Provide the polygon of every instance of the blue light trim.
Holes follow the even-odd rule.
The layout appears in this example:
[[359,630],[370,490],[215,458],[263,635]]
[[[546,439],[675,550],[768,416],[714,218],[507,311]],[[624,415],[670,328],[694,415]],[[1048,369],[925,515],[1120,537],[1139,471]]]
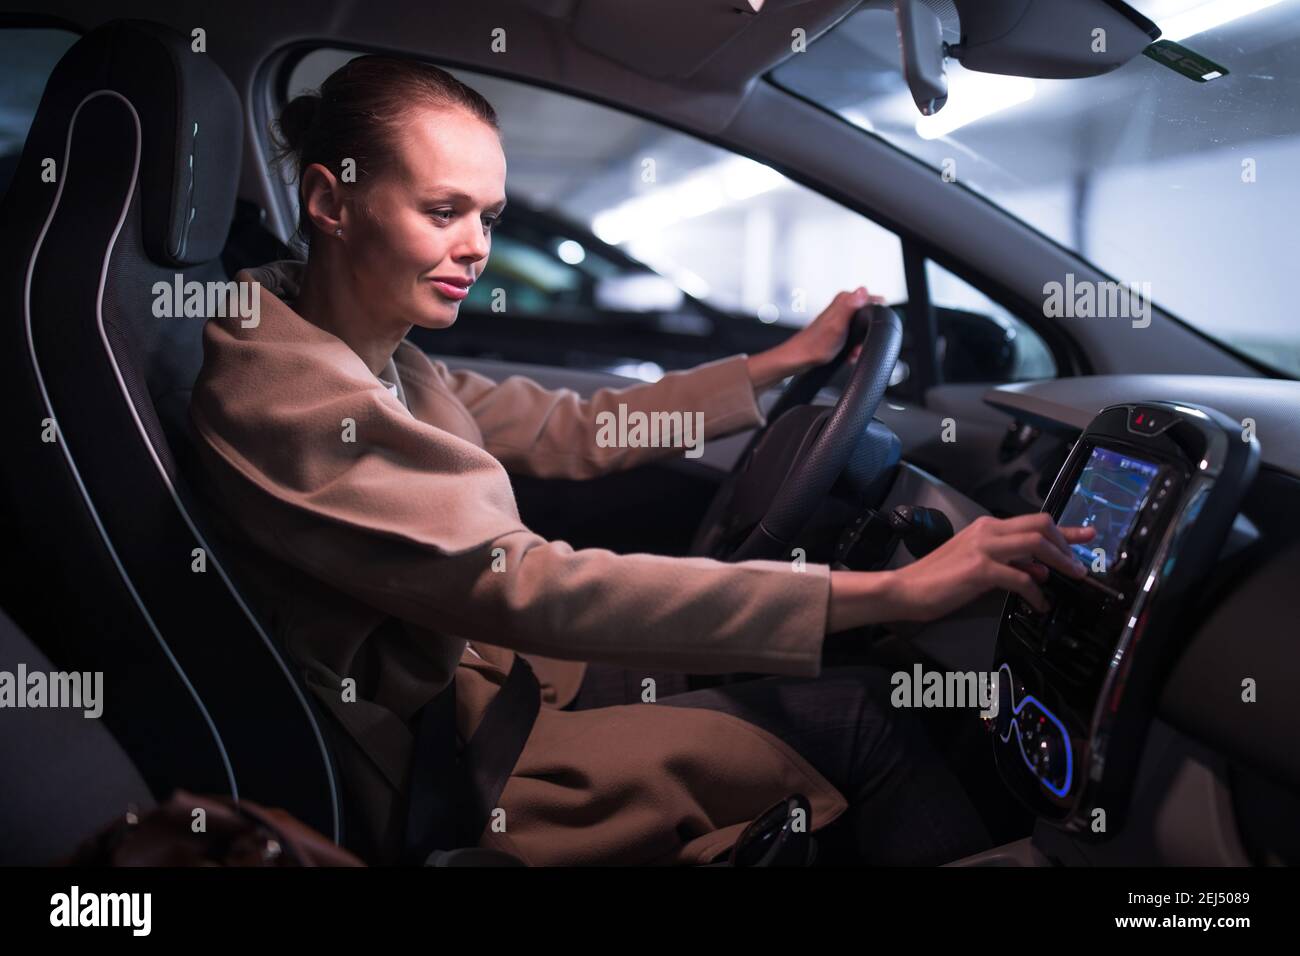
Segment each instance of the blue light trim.
[[[999,672],[1006,669],[1008,676],[1008,684],[1012,697],[1012,716],[1005,736],[999,735],[1002,742],[1008,742],[1013,728],[1016,734],[1018,749],[1026,765],[1034,776],[1047,789],[1057,797],[1064,798],[1071,788],[1073,776],[1073,753],[1069,735],[1064,725],[1049,708],[1034,696],[1028,694],[1017,704],[1014,699],[1015,695],[1015,683],[1008,664],[1004,663],[999,667]],[[1066,761],[1065,784],[1059,789],[1055,787],[1035,770],[1025,750],[1016,717],[1030,701],[1060,730],[1065,745]]]

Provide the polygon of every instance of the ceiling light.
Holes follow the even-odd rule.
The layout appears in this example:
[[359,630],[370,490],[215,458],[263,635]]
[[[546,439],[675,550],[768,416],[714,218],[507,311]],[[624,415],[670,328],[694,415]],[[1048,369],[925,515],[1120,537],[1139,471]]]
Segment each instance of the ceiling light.
[[732,157],[701,168],[679,181],[650,189],[597,214],[592,218],[592,230],[601,240],[611,244],[619,244],[633,237],[659,231],[682,220],[703,215],[730,204],[740,202],[782,186],[787,182],[784,176],[769,167],[745,157]]
[[571,265],[576,265],[585,260],[585,251],[582,245],[576,241],[569,239],[565,239],[557,246],[557,253],[560,259],[564,262]]

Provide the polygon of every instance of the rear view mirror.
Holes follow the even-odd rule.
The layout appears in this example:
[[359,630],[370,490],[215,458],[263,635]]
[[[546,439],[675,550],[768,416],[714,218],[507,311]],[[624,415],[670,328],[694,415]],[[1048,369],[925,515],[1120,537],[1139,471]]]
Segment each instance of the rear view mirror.
[[[922,115],[930,116],[942,109],[949,93],[944,59],[951,56],[969,70],[1030,78],[1082,78],[1111,72],[1143,52],[1161,34],[1158,26],[1120,0],[947,0],[894,0],[903,74],[913,99]],[[951,39],[959,35],[960,42],[946,43],[943,37],[946,28]]]
[[896,0],[895,8],[902,59],[903,75],[916,105],[923,115],[931,115],[941,109],[947,99],[948,87],[944,64],[946,51],[942,36],[943,26],[938,14],[921,0]]
[[952,0],[961,22],[961,43],[948,50],[965,68],[982,72],[1038,78],[1081,78],[1109,73],[1138,55],[1161,34],[1157,25],[1120,0],[1076,0],[1066,3],[1055,0]]

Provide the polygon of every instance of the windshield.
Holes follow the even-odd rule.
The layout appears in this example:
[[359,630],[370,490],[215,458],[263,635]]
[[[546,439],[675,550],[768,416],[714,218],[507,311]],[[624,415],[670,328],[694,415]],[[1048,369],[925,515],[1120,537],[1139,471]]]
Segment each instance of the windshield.
[[[903,83],[893,10],[868,8],[853,15],[771,73],[773,81],[873,133],[997,204],[1122,282],[1141,283],[1155,303],[1201,330],[1292,376],[1300,376],[1300,332],[1290,275],[1300,233],[1300,0],[1137,0],[1130,4],[1160,25],[1165,39],[1175,40],[1228,69],[1227,75],[1199,83],[1141,55],[1110,74],[1086,79],[1044,80],[975,73],[948,61],[949,100],[935,117],[921,117]],[[945,40],[957,42],[956,24],[945,22]]]

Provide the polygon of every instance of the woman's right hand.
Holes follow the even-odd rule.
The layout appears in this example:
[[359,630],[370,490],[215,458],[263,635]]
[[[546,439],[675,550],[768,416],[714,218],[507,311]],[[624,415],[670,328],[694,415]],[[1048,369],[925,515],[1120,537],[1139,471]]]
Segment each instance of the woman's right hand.
[[938,619],[992,589],[1008,589],[1022,596],[1032,607],[1045,612],[1048,604],[1038,584],[1047,579],[1050,568],[1075,579],[1085,577],[1087,570],[1071,551],[1070,545],[1090,541],[1095,535],[1094,528],[1058,527],[1046,512],[1004,519],[981,516],[927,556],[899,569],[882,572],[835,571],[831,573],[831,597],[827,629],[829,633],[867,625],[895,621],[926,621]]

